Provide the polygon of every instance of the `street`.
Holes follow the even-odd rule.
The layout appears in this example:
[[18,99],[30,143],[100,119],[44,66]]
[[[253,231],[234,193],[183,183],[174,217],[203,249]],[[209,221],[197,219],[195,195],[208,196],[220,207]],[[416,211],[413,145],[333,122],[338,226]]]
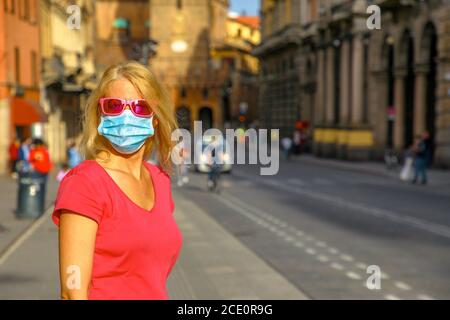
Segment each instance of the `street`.
[[[168,288],[171,299],[415,299],[450,299],[450,283],[448,275],[450,268],[450,221],[448,217],[450,205],[450,180],[447,173],[432,169],[430,185],[426,186],[404,184],[394,178],[363,171],[347,170],[307,156],[280,162],[280,172],[274,176],[260,176],[258,165],[235,165],[231,174],[221,174],[219,193],[207,192],[206,174],[190,172],[190,183],[179,188],[174,178],[172,189],[176,206],[175,217],[183,234],[184,242],[180,258],[168,280]],[[33,221],[15,221],[11,215],[14,204],[14,195],[9,206],[4,206],[1,213],[2,237],[0,260],[0,299],[59,299],[57,230],[49,218],[57,185],[53,181],[47,197],[48,211],[40,219]],[[380,271],[380,287],[369,289],[366,282],[373,272],[368,266],[377,266]],[[3,190],[13,193],[13,182],[1,181]],[[356,168],[355,164],[346,166]]]
[[[206,175],[192,175],[191,185],[177,189],[205,210],[248,247],[260,256],[312,299],[450,299],[450,283],[448,275],[450,268],[450,218],[450,183],[442,183],[428,187],[407,185],[393,179],[316,165],[298,160],[281,163],[279,175],[269,177],[259,176],[257,166],[235,166],[231,175],[222,175],[221,183],[222,191],[219,195],[206,192]],[[366,280],[371,275],[366,272],[369,265],[377,265],[381,271],[381,288],[372,290],[367,289]]]

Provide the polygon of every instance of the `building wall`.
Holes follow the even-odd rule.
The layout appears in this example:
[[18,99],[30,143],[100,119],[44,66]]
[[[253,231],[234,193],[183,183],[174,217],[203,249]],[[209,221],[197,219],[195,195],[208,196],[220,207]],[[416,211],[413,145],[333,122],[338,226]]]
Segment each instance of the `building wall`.
[[[431,131],[435,147],[435,164],[442,166],[450,166],[449,153],[449,72],[449,5],[439,1],[399,3],[392,7],[392,1],[378,1],[382,14],[382,30],[369,30],[366,26],[366,10],[370,2],[365,0],[349,1],[344,0],[328,1],[291,1],[291,8],[300,8],[291,16],[296,18],[293,23],[302,26],[298,34],[299,44],[293,46],[287,35],[295,26],[287,24],[282,12],[287,5],[287,1],[262,0],[262,17],[263,35],[262,44],[254,51],[260,56],[263,71],[260,83],[260,111],[264,114],[266,126],[290,128],[294,119],[292,115],[278,121],[273,118],[281,104],[277,97],[277,82],[281,78],[276,66],[290,48],[296,52],[296,67],[299,80],[293,78],[287,81],[299,81],[293,86],[298,88],[299,112],[301,118],[311,121],[311,132],[314,153],[318,156],[332,157],[353,160],[382,159],[386,148],[392,148],[400,157],[410,145],[415,136],[427,129]],[[433,39],[437,50],[434,57],[430,58]],[[389,68],[389,52],[391,52],[392,64]]]
[[[80,0],[74,1],[62,1],[54,2],[46,0],[40,2],[40,41],[42,50],[43,66],[43,82],[41,86],[41,96],[40,103],[48,115],[48,119],[44,126],[44,139],[48,145],[50,156],[53,162],[58,163],[65,162],[68,143],[78,138],[81,131],[81,111],[86,97],[89,93],[85,86],[84,82],[95,75],[96,69],[94,58],[95,37],[94,28],[94,7],[93,2]],[[81,13],[80,29],[71,29],[67,27],[68,15],[66,11],[67,7],[75,3],[80,7]],[[59,70],[53,69],[50,64],[60,60],[63,75],[54,74]],[[69,81],[69,77],[75,77]]]
[[[28,6],[19,6],[16,2],[13,10],[12,1],[2,2],[0,9],[0,23],[2,24],[0,29],[0,53],[2,58],[0,61],[0,123],[2,123],[2,131],[0,137],[0,173],[5,173],[7,169],[8,154],[7,150],[10,143],[15,136],[15,127],[11,120],[11,113],[9,101],[12,93],[10,88],[17,83],[22,87],[24,92],[24,98],[39,103],[39,89],[38,84],[40,80],[38,65],[40,58],[38,12],[38,0],[32,1],[27,1]],[[16,78],[16,69],[15,48],[19,48],[19,56],[20,70]],[[32,52],[34,55],[36,64],[32,64]]]
[[279,128],[282,136],[293,134],[296,121],[302,116],[302,107],[300,99],[300,81],[298,67],[298,55],[301,34],[300,23],[300,0],[263,0],[261,4],[262,22],[262,43],[252,52],[260,58],[261,71],[259,85],[259,110],[262,126],[269,128]]
[[[222,41],[224,36],[226,12],[228,8],[228,1],[182,0],[182,7],[178,9],[176,0],[165,1],[155,0],[151,2],[151,24],[150,37],[158,42],[157,55],[151,60],[151,66],[160,80],[167,86],[172,93],[176,108],[184,107],[188,109],[190,114],[189,118],[192,127],[194,121],[200,119],[201,109],[205,107],[212,112],[212,126],[221,128],[223,121],[223,116],[220,102],[221,70],[213,65],[211,59],[211,43]],[[186,46],[186,51],[177,51],[177,46]]]

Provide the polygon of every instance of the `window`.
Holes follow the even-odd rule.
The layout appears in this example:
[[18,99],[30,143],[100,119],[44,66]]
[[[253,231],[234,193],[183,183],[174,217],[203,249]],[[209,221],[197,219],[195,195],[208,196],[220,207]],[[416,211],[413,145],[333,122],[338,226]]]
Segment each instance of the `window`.
[[206,99],[207,99],[209,95],[209,91],[208,88],[204,88],[202,91],[203,98]]
[[29,18],[29,4],[30,6],[29,0],[24,0],[23,16],[25,20],[29,20],[30,16]]
[[32,75],[32,84],[35,86],[37,86],[38,82],[37,77],[38,72],[37,67],[37,56],[35,51],[31,51],[31,65],[32,71],[31,69]]
[[[16,0],[10,0],[10,10],[11,14],[14,14],[15,12],[15,4]],[[6,2],[6,0],[5,0],[5,4]]]
[[178,10],[182,10],[183,5],[182,0],[177,0],[177,8]]
[[15,77],[16,83],[20,83],[20,52],[18,47],[15,47],[14,51],[15,67]]
[[239,39],[242,35],[242,31],[239,27],[237,30],[237,36]]
[[181,97],[184,98],[187,96],[186,88],[185,87],[181,87],[180,94]]
[[8,11],[8,5],[7,4],[8,0],[4,0],[4,12],[7,13]]

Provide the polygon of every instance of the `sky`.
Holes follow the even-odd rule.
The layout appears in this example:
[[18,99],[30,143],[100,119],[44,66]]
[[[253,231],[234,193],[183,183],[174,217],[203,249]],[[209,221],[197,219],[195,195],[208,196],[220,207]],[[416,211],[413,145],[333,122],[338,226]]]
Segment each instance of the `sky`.
[[244,9],[246,13],[246,14],[255,16],[259,15],[259,8],[260,0],[231,0],[230,11],[239,13],[240,14]]

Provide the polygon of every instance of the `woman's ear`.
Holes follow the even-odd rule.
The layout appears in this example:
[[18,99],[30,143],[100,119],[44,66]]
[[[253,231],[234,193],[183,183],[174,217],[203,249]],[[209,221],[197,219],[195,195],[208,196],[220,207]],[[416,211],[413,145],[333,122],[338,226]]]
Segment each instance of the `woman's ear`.
[[158,125],[158,119],[154,117],[153,120],[153,126],[155,129]]

